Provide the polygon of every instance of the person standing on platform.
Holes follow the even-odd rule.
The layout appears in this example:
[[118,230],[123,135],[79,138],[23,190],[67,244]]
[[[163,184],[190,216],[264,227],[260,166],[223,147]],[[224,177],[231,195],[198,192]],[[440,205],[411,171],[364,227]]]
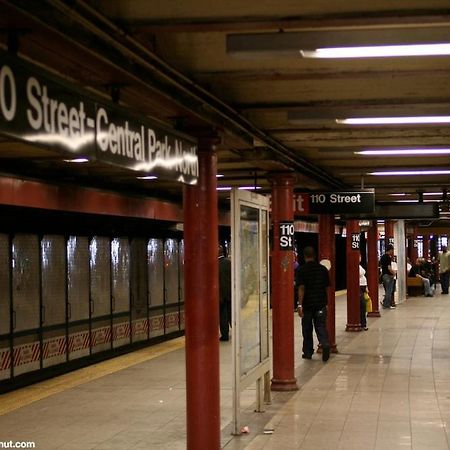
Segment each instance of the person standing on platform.
[[448,294],[449,292],[450,265],[450,252],[448,251],[447,246],[442,246],[442,251],[439,255],[439,273],[442,291],[442,294]]
[[297,272],[298,298],[298,313],[302,320],[303,350],[302,358],[307,359],[311,359],[314,352],[313,337],[313,328],[314,328],[319,342],[322,348],[322,359],[325,363],[329,358],[330,354],[330,346],[326,327],[328,290],[330,283],[328,271],[324,266],[315,261],[315,250],[311,247],[306,247],[303,253],[305,261],[304,265],[300,266]]
[[225,256],[225,252],[223,247],[219,245],[219,280],[220,324],[220,341],[229,341],[229,328],[231,325],[232,316],[231,315],[231,292],[232,288],[231,279],[231,259]]
[[367,271],[359,264],[359,275],[360,297],[360,320],[361,326],[364,330],[368,330],[367,326],[366,307],[366,303],[364,295],[367,291],[367,280],[365,275]]
[[392,269],[392,259],[394,251],[394,246],[390,244],[386,246],[385,254],[380,258],[379,264],[381,268],[382,277],[382,281],[385,292],[384,298],[381,306],[385,309],[393,309],[396,307],[391,305],[395,279],[394,278],[395,275]]
[[397,275],[398,268],[396,260],[397,257],[395,256],[392,257],[391,265],[391,269],[393,273],[394,277],[392,293],[391,300],[391,306],[395,308],[396,307],[395,298],[396,287]]

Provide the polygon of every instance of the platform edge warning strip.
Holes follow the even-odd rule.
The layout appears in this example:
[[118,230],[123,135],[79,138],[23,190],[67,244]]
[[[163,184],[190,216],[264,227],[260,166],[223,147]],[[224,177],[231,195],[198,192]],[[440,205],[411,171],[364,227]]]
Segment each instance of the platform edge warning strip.
[[0,416],[8,413],[53,395],[63,392],[81,385],[127,368],[158,357],[185,347],[185,337],[180,337],[156,345],[139,350],[68,373],[15,391],[4,394],[0,396]]

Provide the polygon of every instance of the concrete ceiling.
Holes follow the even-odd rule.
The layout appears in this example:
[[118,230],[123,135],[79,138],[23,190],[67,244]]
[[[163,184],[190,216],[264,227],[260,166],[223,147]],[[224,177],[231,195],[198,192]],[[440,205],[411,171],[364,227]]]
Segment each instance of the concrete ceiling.
[[[271,53],[245,57],[227,53],[227,35],[258,33],[327,32],[386,30],[394,34],[400,30],[446,30],[450,25],[449,0],[405,0],[400,3],[384,0],[367,2],[318,0],[313,2],[283,1],[213,1],[199,0],[158,2],[117,0],[73,1],[51,0],[36,2],[0,0],[1,24],[4,30],[1,43],[6,49],[11,30],[19,30],[19,53],[84,87],[106,96],[110,85],[120,85],[120,102],[163,123],[185,131],[208,127],[219,130],[223,138],[218,155],[219,186],[256,185],[270,191],[267,175],[272,171],[288,170],[297,174],[296,190],[358,189],[362,186],[375,188],[377,201],[393,201],[393,194],[406,193],[405,199],[416,199],[418,191],[442,193],[450,184],[450,175],[408,176],[368,176],[371,171],[450,169],[450,156],[368,157],[354,153],[363,149],[392,148],[450,147],[450,124],[354,126],[337,124],[332,118],[334,114],[366,113],[371,110],[421,115],[436,111],[450,116],[450,56],[405,57],[345,59],[305,59],[294,53]],[[0,141],[0,156],[4,158],[7,170],[17,170],[17,165],[51,172],[55,158],[24,149],[17,153],[20,163],[11,154],[11,143]],[[159,181],[149,186],[120,171],[112,170],[110,184],[119,183],[143,192],[180,194],[179,186]],[[94,179],[98,166],[80,170],[83,180]],[[293,121],[295,113],[310,120]],[[442,194],[425,198],[441,199]]]

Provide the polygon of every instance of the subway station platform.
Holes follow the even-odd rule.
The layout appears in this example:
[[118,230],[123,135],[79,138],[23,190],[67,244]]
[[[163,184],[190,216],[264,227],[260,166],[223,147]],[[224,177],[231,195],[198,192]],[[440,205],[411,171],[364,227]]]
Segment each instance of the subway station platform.
[[[221,343],[221,407],[222,447],[226,449],[390,449],[448,449],[450,438],[450,296],[437,294],[434,298],[411,297],[393,310],[381,310],[382,318],[368,318],[369,331],[345,332],[346,312],[346,294],[339,294],[336,300],[336,322],[338,354],[333,354],[327,363],[322,362],[318,354],[311,361],[301,360],[301,335],[298,319],[295,315],[296,374],[300,391],[272,393],[272,402],[263,413],[254,413],[255,389],[245,391],[242,398],[243,424],[248,426],[250,433],[239,436],[231,436],[232,404],[231,379],[231,342]],[[34,442],[37,449],[184,449],[186,445],[185,404],[185,368],[184,337],[116,358],[0,397],[0,442]]]

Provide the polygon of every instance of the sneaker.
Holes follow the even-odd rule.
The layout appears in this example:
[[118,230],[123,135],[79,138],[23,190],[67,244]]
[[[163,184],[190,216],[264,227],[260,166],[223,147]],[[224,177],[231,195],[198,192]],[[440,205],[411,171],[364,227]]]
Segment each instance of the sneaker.
[[302,354],[302,359],[306,359],[310,360],[312,359],[312,355]]
[[322,348],[322,361],[325,362],[329,360],[330,354],[330,347],[328,346],[326,346]]
[[396,309],[396,306],[389,306],[391,307],[387,307],[390,309]]

